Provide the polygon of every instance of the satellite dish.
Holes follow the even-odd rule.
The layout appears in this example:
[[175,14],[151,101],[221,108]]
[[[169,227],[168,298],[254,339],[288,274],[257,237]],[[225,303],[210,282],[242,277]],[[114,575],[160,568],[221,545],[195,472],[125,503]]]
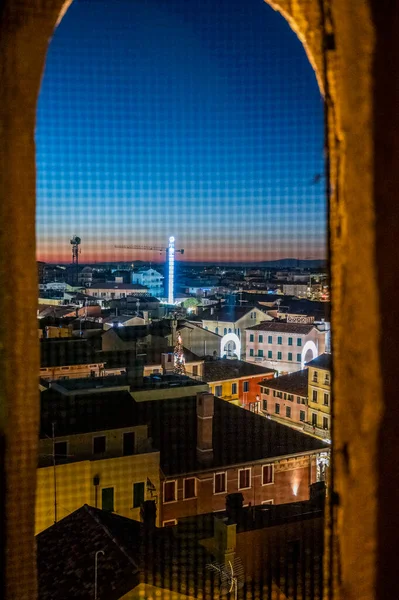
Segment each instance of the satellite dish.
[[219,575],[220,585],[219,591],[221,596],[233,593],[235,600],[238,598],[238,590],[244,587],[244,568],[240,558],[235,558],[235,559],[224,564],[212,563],[207,565],[207,569]]

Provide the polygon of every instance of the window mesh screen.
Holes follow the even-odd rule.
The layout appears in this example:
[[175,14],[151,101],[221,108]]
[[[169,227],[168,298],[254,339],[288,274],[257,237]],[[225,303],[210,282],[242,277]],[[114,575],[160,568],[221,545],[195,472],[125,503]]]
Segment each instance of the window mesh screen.
[[121,598],[136,592],[145,598],[322,598],[323,512],[330,443],[331,377],[323,100],[303,46],[282,17],[260,0],[146,0],[75,0],[58,26],[50,43],[37,109],[37,255],[39,275],[38,327],[41,352],[40,379],[41,413],[36,510],[40,598]]

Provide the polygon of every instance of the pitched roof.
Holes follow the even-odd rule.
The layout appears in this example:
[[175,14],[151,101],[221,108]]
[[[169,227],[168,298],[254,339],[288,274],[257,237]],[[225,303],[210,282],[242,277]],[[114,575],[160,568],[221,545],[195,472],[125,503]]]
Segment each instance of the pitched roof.
[[248,306],[242,307],[234,305],[227,305],[229,306],[214,307],[213,314],[212,313],[212,308],[207,309],[203,311],[200,315],[203,321],[207,320],[223,322],[236,322],[248,313],[254,310],[260,310],[259,307],[252,306]]
[[88,394],[74,397],[57,394],[52,389],[42,392],[41,435],[51,435],[51,424],[55,421],[57,425],[56,435],[60,436],[74,433],[106,430],[132,426],[139,424],[149,424],[154,449],[159,450],[162,471],[168,476],[173,476],[269,459],[311,451],[322,450],[330,446],[315,438],[215,397],[214,404],[213,431],[213,459],[209,465],[205,466],[198,461],[196,449],[197,429],[196,396],[140,402],[134,402],[134,392],[118,391],[110,393]]
[[65,338],[56,339],[41,339],[40,344],[41,363],[41,368],[45,368],[83,364],[97,363],[98,361],[93,348],[86,340]]
[[96,283],[93,283],[90,287],[84,288],[90,290],[92,289],[97,290],[110,290],[114,289],[125,290],[134,290],[147,289],[147,286],[144,286],[138,283],[136,284],[130,284],[114,282],[100,282]]
[[[171,528],[159,528],[150,533],[146,531],[143,524],[130,519],[85,505],[36,536],[38,563],[39,596],[40,600],[63,600],[74,598],[84,600],[94,597],[95,553],[101,549],[105,555],[98,555],[98,597],[116,600],[137,586],[140,581],[156,585],[182,592],[184,586],[188,581],[204,591],[204,578],[211,582],[213,578],[205,566],[212,561],[211,555],[192,537],[177,538]],[[176,568],[179,576],[175,578]]]
[[213,425],[213,459],[207,468],[198,461],[196,449],[197,431],[196,397],[190,397],[160,401],[148,401],[138,404],[143,420],[147,419],[149,423],[154,447],[160,450],[160,459],[162,471],[169,476],[173,476],[241,464],[288,455],[329,448],[328,444],[294,429],[276,422],[215,397]]
[[235,378],[248,377],[258,375],[264,375],[274,373],[275,370],[239,360],[222,359],[209,360],[204,363],[203,370],[203,379],[207,382],[213,382],[232,379]]
[[316,358],[307,363],[306,363],[309,368],[309,366],[314,368],[316,368],[315,367],[327,370],[331,370],[332,364],[332,358],[331,354],[327,353],[323,353]]
[[307,397],[308,393],[308,369],[304,369],[299,371],[280,376],[276,378],[266,380],[260,383],[261,386],[280,391],[285,392],[304,397]]
[[262,331],[300,334],[305,335],[311,332],[313,328],[316,327],[312,324],[305,324],[289,323],[277,321],[266,321],[268,322],[263,322],[258,325],[253,326],[246,329],[248,331]]

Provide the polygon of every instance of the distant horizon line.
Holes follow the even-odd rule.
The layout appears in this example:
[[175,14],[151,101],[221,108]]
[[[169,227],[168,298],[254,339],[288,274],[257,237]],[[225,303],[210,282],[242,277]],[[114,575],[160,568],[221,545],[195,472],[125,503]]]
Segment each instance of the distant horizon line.
[[[255,261],[251,260],[247,261],[233,261],[185,260],[176,260],[176,263],[182,264],[203,265],[211,265],[215,266],[222,265],[263,265],[286,262],[295,263],[328,263],[328,258],[300,258],[286,257],[279,259],[263,260]],[[165,265],[165,261],[134,259],[129,260],[106,260],[82,261],[78,265],[113,264],[117,263],[122,264],[126,264],[137,263],[150,264]],[[71,261],[53,261],[55,260],[47,261],[37,258],[37,262],[41,262],[45,264],[56,265],[70,266],[72,265]]]

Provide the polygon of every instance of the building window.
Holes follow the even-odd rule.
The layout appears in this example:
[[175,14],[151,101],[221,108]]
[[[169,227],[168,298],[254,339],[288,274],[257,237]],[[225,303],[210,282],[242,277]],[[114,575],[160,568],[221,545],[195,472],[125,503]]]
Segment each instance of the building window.
[[271,359],[272,359],[272,351],[269,350],[268,353],[268,358]]
[[293,344],[293,339],[294,338],[290,337],[288,339],[288,346],[292,346]]
[[243,384],[243,392],[248,392],[249,390],[249,383],[248,381],[244,381]]
[[218,332],[219,328],[217,327],[215,327],[215,333],[218,334]]
[[176,519],[173,519],[169,520],[163,521],[163,527],[171,527],[176,525],[177,524],[177,520]]
[[102,491],[102,510],[107,511],[113,512],[114,510],[114,490],[113,486],[108,488],[103,488]]
[[251,348],[249,354],[252,358],[254,355],[254,350],[252,349]]
[[292,356],[293,356],[291,352],[289,352],[288,355],[288,361],[292,361],[293,360]]
[[323,417],[323,429],[328,430],[329,428],[329,421],[327,417]]
[[123,434],[123,455],[126,456],[133,455],[135,452],[135,433],[133,432],[128,432]]
[[280,360],[282,359],[282,352],[278,352],[277,355],[277,359]]
[[258,357],[263,357],[263,350],[258,350]]
[[173,502],[177,500],[177,481],[166,481],[168,482],[164,482],[164,503]]
[[222,396],[222,385],[219,385],[215,386],[215,396],[220,397]]
[[328,393],[324,393],[324,405],[327,406],[329,405],[329,397]]
[[291,418],[291,407],[286,407],[286,416],[287,418]]
[[305,411],[301,410],[300,411],[300,421],[303,422],[305,421]]
[[226,479],[226,475],[225,471],[220,473],[215,473],[214,478],[214,494],[218,494],[227,492]]
[[275,412],[276,414],[280,414],[280,404],[276,403],[275,406]]
[[106,449],[106,436],[98,436],[93,438],[93,454],[101,454],[105,453]]
[[300,364],[301,360],[301,354],[298,353],[296,356],[298,357],[296,359]]
[[186,478],[188,479],[184,479],[184,483],[183,487],[184,493],[184,499],[188,499],[195,498],[196,496],[196,478]]
[[133,483],[133,508],[139,508],[144,503],[145,495],[145,486],[144,482]]
[[278,345],[282,345],[282,338],[280,335],[277,339],[277,341]]
[[249,339],[250,342],[254,342],[254,334],[250,334]]
[[263,336],[264,335],[260,334],[258,339],[259,343],[263,343]]
[[272,336],[268,336],[268,343],[271,344],[272,344]]
[[318,402],[318,394],[317,390],[312,390],[312,401],[316,403]]
[[328,373],[327,375],[326,373],[325,378],[324,384],[326,385],[330,385],[330,377]]
[[298,395],[297,397],[296,401],[297,399],[297,404],[301,404],[301,399]]
[[227,328],[224,328],[224,335],[228,334],[227,333]]
[[58,462],[64,460],[66,460],[68,452],[67,450],[68,448],[68,442],[64,441],[60,442],[55,442],[54,447],[55,461]]
[[265,399],[263,399],[263,410],[266,411],[267,411],[267,400]]
[[314,413],[312,415],[312,424],[313,426],[317,426],[317,415],[318,414]]
[[297,340],[297,346],[300,347],[302,346],[302,340],[303,339],[299,338]]
[[251,487],[251,471],[250,467],[245,469],[241,469],[239,470],[238,479],[238,489],[247,489]]
[[274,465],[264,465],[262,468],[262,485],[268,485],[274,483]]
[[318,381],[318,372],[316,371],[314,371],[313,376],[313,382],[317,383]]
[[237,393],[237,383],[232,383],[232,395],[236,395]]
[[194,365],[193,368],[192,372],[193,374],[193,375],[197,376],[198,374],[198,365]]
[[294,398],[292,394],[288,394],[287,398],[288,398],[289,401],[293,402]]
[[270,394],[270,389],[269,388],[265,388],[265,394],[268,395]]

